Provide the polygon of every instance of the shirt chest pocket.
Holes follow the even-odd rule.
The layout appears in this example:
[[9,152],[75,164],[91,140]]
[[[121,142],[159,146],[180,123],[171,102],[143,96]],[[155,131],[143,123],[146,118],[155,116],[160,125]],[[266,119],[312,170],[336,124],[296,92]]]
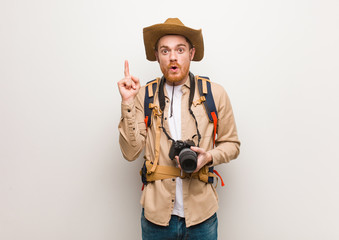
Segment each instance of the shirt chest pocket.
[[204,105],[202,103],[194,106],[193,103],[191,108],[198,122],[199,123],[204,124],[208,124],[209,122],[208,116]]
[[199,130],[202,138],[211,138],[211,137],[213,134],[213,122],[210,121],[208,116],[207,112],[203,103],[195,105],[192,105],[192,108],[191,108],[196,118],[198,125]]

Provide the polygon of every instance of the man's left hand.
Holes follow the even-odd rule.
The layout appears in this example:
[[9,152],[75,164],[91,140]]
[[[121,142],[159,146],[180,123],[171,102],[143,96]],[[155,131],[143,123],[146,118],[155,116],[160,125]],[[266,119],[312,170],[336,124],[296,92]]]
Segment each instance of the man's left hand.
[[195,171],[193,172],[198,172],[202,167],[211,162],[212,162],[213,159],[211,154],[209,152],[205,151],[205,149],[193,146],[192,145],[191,150],[195,151],[198,155],[197,162],[197,167]]
[[[213,159],[211,154],[203,149],[198,147],[192,146],[191,149],[192,150],[197,153],[198,156],[197,161],[197,167],[194,173],[199,171],[202,167],[211,162],[212,162]],[[179,161],[179,157],[177,155],[176,158],[179,168],[181,168]]]

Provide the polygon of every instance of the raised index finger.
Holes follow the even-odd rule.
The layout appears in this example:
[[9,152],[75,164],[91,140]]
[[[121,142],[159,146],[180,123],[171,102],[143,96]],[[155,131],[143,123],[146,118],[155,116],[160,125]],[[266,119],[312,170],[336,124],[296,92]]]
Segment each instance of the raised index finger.
[[127,60],[125,60],[125,64],[124,73],[125,77],[129,77],[130,76],[129,69],[129,65]]

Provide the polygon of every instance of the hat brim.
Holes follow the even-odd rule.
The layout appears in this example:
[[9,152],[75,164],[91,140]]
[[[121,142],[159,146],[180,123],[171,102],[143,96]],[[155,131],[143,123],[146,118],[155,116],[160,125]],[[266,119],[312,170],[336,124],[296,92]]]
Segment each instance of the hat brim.
[[189,39],[195,49],[195,53],[193,61],[199,61],[203,59],[204,53],[204,49],[203,38],[201,29],[197,30],[184,26],[173,24],[158,24],[148,27],[144,28],[143,31],[144,42],[146,54],[146,58],[150,61],[156,61],[155,52],[155,45],[160,38],[166,35],[181,35]]

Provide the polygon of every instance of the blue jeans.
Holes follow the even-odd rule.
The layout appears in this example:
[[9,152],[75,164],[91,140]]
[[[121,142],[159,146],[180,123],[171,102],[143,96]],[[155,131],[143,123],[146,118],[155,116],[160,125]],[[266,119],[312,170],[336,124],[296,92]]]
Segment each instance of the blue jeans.
[[142,238],[144,240],[217,240],[217,233],[218,221],[216,213],[211,217],[205,221],[199,224],[186,228],[185,219],[174,215],[172,215],[169,226],[161,226],[154,224],[147,220],[144,216],[144,211],[143,209],[141,218]]

